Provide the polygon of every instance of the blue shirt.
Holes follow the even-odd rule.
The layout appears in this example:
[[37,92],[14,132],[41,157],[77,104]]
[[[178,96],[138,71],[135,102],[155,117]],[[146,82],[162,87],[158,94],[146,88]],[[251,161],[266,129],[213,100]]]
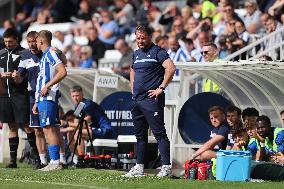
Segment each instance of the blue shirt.
[[133,90],[133,97],[136,99],[140,100],[146,98],[148,95],[148,90],[155,89],[159,87],[163,81],[164,77],[165,71],[164,67],[162,65],[165,60],[169,58],[167,51],[152,43],[150,47],[147,49],[139,49],[134,52],[132,68],[133,69],[135,73],[134,77]]
[[107,23],[103,23],[101,26],[101,30],[103,31],[107,31],[111,30],[112,32],[112,36],[108,38],[106,38],[102,35],[104,34],[99,34],[98,38],[104,43],[113,45],[117,39],[117,33],[119,29],[118,25],[115,21],[111,21]]
[[278,132],[274,140],[275,140],[275,144],[277,145],[277,152],[284,152],[284,130],[282,130]]
[[80,60],[79,67],[82,68],[92,68],[93,66],[93,60],[91,57],[85,60],[81,61]]
[[103,138],[111,135],[111,125],[110,121],[102,108],[96,103],[91,100],[87,99],[86,99],[81,100],[85,103],[85,105],[83,109],[83,113],[86,115],[91,116],[91,122],[89,126],[92,127],[93,135],[96,138]]
[[257,139],[253,138],[250,138],[248,146],[248,151],[250,151],[253,157],[254,156],[255,156],[257,152],[259,149],[258,145],[257,144]]
[[33,54],[30,50],[27,50],[22,54],[18,69],[20,75],[23,76],[27,74],[28,74],[28,83],[29,83],[28,87],[29,91],[31,91],[35,92],[36,90],[36,83],[38,75],[39,70],[39,66],[40,58],[42,55],[42,53],[37,54]]
[[58,64],[62,64],[62,62],[59,58],[59,56],[56,51],[51,50],[49,46],[43,53],[43,54],[40,60],[39,67],[40,70],[37,79],[36,92],[35,96],[36,98],[36,102],[40,101],[49,100],[57,102],[58,100],[58,93],[59,87],[58,83],[52,86],[48,91],[47,95],[43,97],[40,96],[40,92],[43,87],[51,80],[52,80],[56,73],[56,67]]
[[220,150],[221,149],[226,149],[227,144],[228,140],[228,135],[230,131],[230,128],[228,124],[226,123],[223,124],[218,127],[214,127],[211,132],[210,137],[212,138],[217,135],[222,135],[220,136],[226,137],[224,138],[226,139],[221,142],[217,144]]

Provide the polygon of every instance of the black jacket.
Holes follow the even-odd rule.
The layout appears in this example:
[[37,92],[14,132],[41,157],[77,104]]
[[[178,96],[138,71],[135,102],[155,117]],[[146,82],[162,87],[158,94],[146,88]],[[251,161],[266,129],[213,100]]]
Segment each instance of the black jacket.
[[[4,68],[4,72],[13,72],[14,70],[18,71],[18,66],[20,62],[21,58],[21,54],[26,50],[20,46],[19,46],[12,50],[8,50],[7,48],[0,50],[0,68]],[[14,94],[28,94],[27,88],[28,82],[26,77],[23,82],[20,84],[16,84],[13,79],[4,79],[0,77],[0,97],[9,97]]]

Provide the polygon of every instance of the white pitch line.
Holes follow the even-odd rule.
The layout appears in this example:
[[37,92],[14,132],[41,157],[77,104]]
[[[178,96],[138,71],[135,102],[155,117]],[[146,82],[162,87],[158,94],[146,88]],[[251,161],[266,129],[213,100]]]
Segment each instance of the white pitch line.
[[69,186],[79,187],[83,188],[98,189],[109,189],[109,188],[94,186],[81,185],[77,184],[60,183],[54,182],[46,182],[38,181],[26,180],[22,180],[6,179],[1,179],[0,177],[0,180],[5,181],[13,181],[27,183],[32,183],[47,184],[54,185]]

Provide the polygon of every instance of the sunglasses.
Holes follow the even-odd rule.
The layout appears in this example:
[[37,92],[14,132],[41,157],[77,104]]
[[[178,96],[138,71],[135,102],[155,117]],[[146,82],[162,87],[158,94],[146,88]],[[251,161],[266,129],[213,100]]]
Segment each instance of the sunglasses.
[[206,55],[210,52],[208,51],[202,51],[201,53],[202,55]]

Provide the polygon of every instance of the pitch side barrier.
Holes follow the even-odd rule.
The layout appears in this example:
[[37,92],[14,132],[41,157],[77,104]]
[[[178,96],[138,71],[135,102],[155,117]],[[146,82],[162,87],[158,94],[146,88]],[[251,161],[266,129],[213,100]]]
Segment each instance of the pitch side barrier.
[[220,61],[216,62],[207,62],[203,63],[197,62],[180,62],[176,63],[177,69],[180,69],[180,82],[173,119],[173,128],[171,128],[171,159],[181,164],[190,157],[193,152],[203,144],[199,143],[186,144],[179,133],[183,131],[179,127],[179,113],[185,102],[193,95],[190,91],[194,83],[201,83],[201,78],[206,78],[211,80],[217,84],[222,90],[222,95],[234,104],[242,109],[249,107],[255,107],[262,115],[266,115],[271,118],[272,126],[277,127],[282,127],[280,115],[279,116],[280,111],[284,109],[284,103],[283,99],[284,95],[284,62],[252,61],[241,61],[237,62],[225,61]]

